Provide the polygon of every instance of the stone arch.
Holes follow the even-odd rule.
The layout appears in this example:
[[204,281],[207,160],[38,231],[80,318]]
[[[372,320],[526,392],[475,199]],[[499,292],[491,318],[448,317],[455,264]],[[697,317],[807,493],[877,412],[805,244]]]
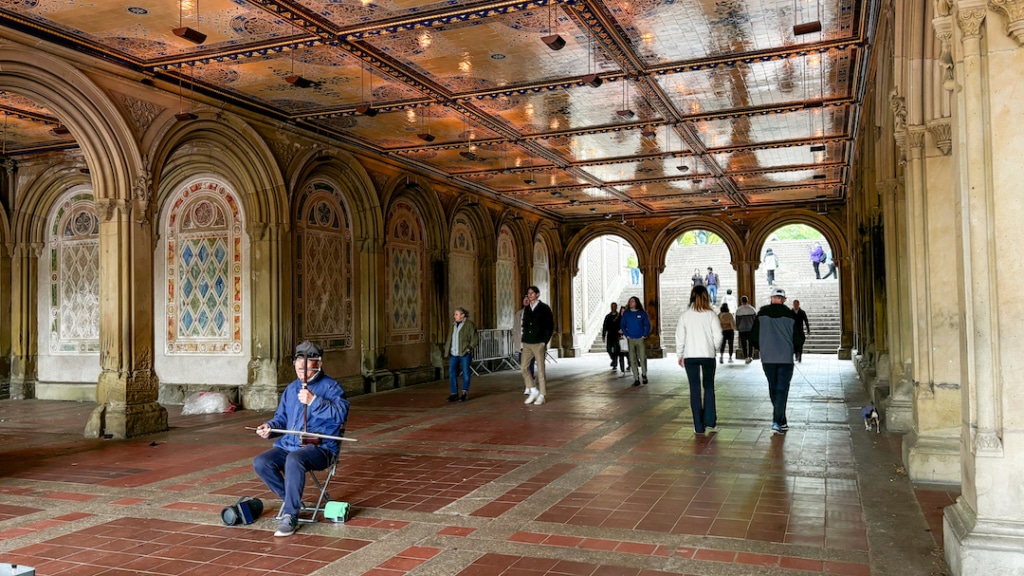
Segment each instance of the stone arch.
[[662,230],[654,240],[652,248],[652,256],[655,264],[660,270],[664,270],[667,254],[676,238],[687,231],[701,229],[708,230],[721,237],[729,249],[734,268],[737,266],[737,262],[743,259],[747,255],[747,251],[742,240],[731,227],[714,218],[700,216],[681,218],[671,223]]
[[154,363],[161,381],[160,397],[163,402],[180,403],[193,386],[239,387],[248,383],[248,369],[252,353],[255,319],[262,304],[255,301],[252,277],[252,250],[246,230],[249,221],[239,192],[226,179],[215,173],[195,175],[178,183],[161,204],[155,224],[161,234],[156,246],[153,272],[155,344],[156,351]]
[[806,209],[785,210],[767,217],[756,222],[750,231],[748,240],[745,245],[744,259],[757,262],[760,258],[760,249],[767,240],[770,233],[780,227],[791,224],[805,224],[816,229],[825,237],[833,251],[833,258],[838,262],[840,258],[849,256],[844,233],[833,220]]
[[23,200],[19,210],[14,219],[12,232],[14,236],[11,241],[40,243],[45,242],[47,217],[54,203],[70,188],[86,185],[91,187],[92,181],[89,175],[80,172],[81,165],[76,162],[65,160],[40,171],[36,178],[25,184],[19,192]]
[[494,239],[497,233],[493,222],[488,216],[485,210],[478,207],[473,207],[465,206],[465,202],[460,201],[453,207],[451,217],[448,222],[450,228],[457,217],[461,215],[466,217],[472,223],[478,245],[478,254],[481,259],[488,255],[494,253]]
[[426,233],[428,257],[436,260],[447,245],[447,240],[450,234],[448,227],[448,220],[439,199],[427,182],[417,177],[410,175],[401,175],[390,180],[381,193],[381,203],[384,214],[388,214],[393,204],[401,198],[407,198],[416,206],[427,227]]
[[452,232],[448,248],[447,292],[448,296],[447,306],[448,316],[457,306],[468,309],[475,323],[480,326],[480,319],[483,318],[481,302],[481,277],[480,254],[481,246],[479,227],[470,210],[464,209],[456,212],[449,227]]
[[255,225],[277,225],[288,221],[288,194],[279,168],[271,152],[260,135],[248,125],[239,121],[228,121],[211,114],[203,114],[199,119],[187,122],[176,122],[172,115],[161,128],[162,138],[154,147],[150,155],[150,172],[153,176],[153,187],[157,195],[154,210],[158,211],[168,195],[175,191],[177,184],[199,174],[217,174],[233,187],[243,205],[248,223]]
[[585,227],[574,235],[569,241],[564,253],[561,265],[568,268],[570,272],[569,279],[579,273],[579,259],[583,250],[592,240],[605,235],[613,235],[625,239],[633,248],[637,255],[639,265],[642,270],[651,262],[650,248],[642,236],[634,229],[626,227],[614,222],[596,222]]
[[143,174],[144,170],[138,148],[130,128],[116,105],[88,76],[65,61],[27,47],[8,42],[0,53],[0,90],[10,91],[32,99],[46,107],[68,127],[82,152],[89,170],[96,198],[131,199],[133,192],[133,179]]
[[496,328],[503,329],[512,328],[514,311],[518,300],[517,296],[523,284],[521,258],[522,247],[510,222],[506,222],[499,227],[496,240],[495,267],[495,294]]
[[[316,178],[325,178],[338,184],[351,209],[353,235],[356,241],[378,243],[383,239],[383,213],[370,176],[354,157],[346,153],[333,152],[331,161],[324,163],[313,162],[316,151],[312,150],[305,155],[305,159],[289,183],[289,189],[298,190]],[[293,214],[296,206],[290,206],[288,214]]]

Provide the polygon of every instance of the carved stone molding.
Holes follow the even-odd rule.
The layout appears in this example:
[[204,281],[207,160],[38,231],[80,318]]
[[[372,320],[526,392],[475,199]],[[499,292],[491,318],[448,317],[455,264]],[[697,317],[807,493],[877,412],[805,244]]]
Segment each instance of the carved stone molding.
[[[147,221],[149,207],[152,196],[152,176],[147,168],[143,167],[137,176],[132,186],[132,194],[135,205],[135,213],[137,222],[144,223]],[[148,164],[145,157],[143,163]]]
[[940,43],[940,53],[938,59],[941,70],[941,84],[943,89],[947,91],[952,91],[955,87],[954,62],[952,55],[953,19],[947,12],[947,14],[933,18],[932,22],[936,37]]
[[987,14],[987,9],[979,7],[977,8],[963,8],[957,11],[957,22],[965,39],[970,38],[979,37],[981,34],[982,25]]
[[130,205],[121,199],[105,198],[99,198],[94,200],[94,205],[97,215],[101,222],[109,222],[116,218],[118,211],[130,213]]
[[252,241],[264,241],[269,239],[270,225],[264,222],[256,222],[254,221],[249,223],[247,227],[251,242]]
[[890,109],[892,110],[894,119],[894,130],[899,131],[906,128],[907,116],[906,106],[904,97],[900,96],[898,87],[893,87],[890,93]]
[[988,5],[991,9],[1000,12],[1007,17],[1006,33],[1013,38],[1020,44],[1024,45],[1024,0],[989,0]]
[[978,453],[998,454],[1002,452],[1002,443],[998,436],[992,432],[983,432],[979,431],[976,438],[975,446]]
[[153,121],[165,108],[153,103],[139,100],[124,94],[117,94],[118,100],[125,111],[135,130],[137,137],[141,137],[146,132]]
[[13,176],[14,171],[16,170],[18,165],[17,161],[10,157],[3,159],[3,167],[9,177]]
[[915,149],[920,149],[924,147],[924,142],[925,128],[920,126],[916,126],[909,129],[907,135],[910,148]]
[[947,156],[951,154],[951,124],[947,121],[935,122],[929,124],[927,128],[936,146],[943,154]]

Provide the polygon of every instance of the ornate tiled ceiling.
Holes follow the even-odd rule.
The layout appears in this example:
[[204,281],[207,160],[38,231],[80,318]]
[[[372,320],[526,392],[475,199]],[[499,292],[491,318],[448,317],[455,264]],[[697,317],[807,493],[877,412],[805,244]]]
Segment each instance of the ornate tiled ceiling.
[[[0,0],[0,24],[143,70],[200,97],[222,100],[291,122],[318,135],[352,143],[509,203],[531,206],[557,219],[598,218],[845,200],[869,39],[867,21],[876,8],[869,0],[603,0],[532,1],[218,0],[169,2],[152,0]],[[0,98],[6,116],[4,145],[18,152],[74,145],[69,135],[50,132],[58,121],[45,110],[10,93]],[[208,35],[198,45],[171,33],[184,26]],[[565,44],[553,51],[542,38],[558,35]],[[307,88],[285,80],[294,75],[309,81]],[[359,114],[369,105],[376,115]]]

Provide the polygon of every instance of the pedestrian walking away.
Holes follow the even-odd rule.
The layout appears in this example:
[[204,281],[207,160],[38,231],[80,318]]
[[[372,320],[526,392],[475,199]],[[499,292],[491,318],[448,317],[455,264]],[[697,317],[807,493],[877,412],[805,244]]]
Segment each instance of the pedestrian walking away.
[[719,351],[719,363],[724,363],[724,355],[727,344],[729,351],[728,362],[733,363],[734,348],[735,320],[730,311],[728,304],[723,303],[718,316],[721,325],[722,333],[722,340]]
[[767,282],[769,287],[773,286],[775,278],[775,272],[779,265],[778,257],[773,252],[772,248],[768,248],[763,258],[763,262],[766,267]]
[[786,293],[784,289],[776,287],[771,291],[771,303],[763,307],[758,311],[750,336],[752,342],[760,351],[762,367],[768,383],[770,399],[773,407],[772,422],[772,433],[777,434],[785,434],[789,428],[786,413],[789,391],[794,369],[793,357],[795,348],[803,342],[803,334],[797,325],[795,313],[785,305]]
[[[801,308],[799,300],[794,300],[792,309],[797,320],[797,330],[805,330],[805,337],[810,336],[811,332],[809,321],[806,311]],[[795,346],[794,351],[796,362],[802,362],[803,346],[804,348],[805,339]]]
[[739,334],[740,351],[744,358],[747,364],[752,362],[753,347],[750,340],[750,334],[756,318],[757,311],[753,306],[749,305],[748,296],[741,296],[741,304],[737,309],[735,314],[736,328]]
[[810,257],[815,274],[816,279],[821,279],[819,268],[820,264],[825,262],[825,253],[819,241],[810,251]]
[[689,384],[691,413],[696,434],[702,434],[717,426],[717,417],[714,385],[716,368],[715,361],[716,352],[722,343],[722,326],[718,317],[711,305],[707,289],[701,285],[692,288],[688,307],[681,316],[677,326],[676,341],[678,364],[685,370]]

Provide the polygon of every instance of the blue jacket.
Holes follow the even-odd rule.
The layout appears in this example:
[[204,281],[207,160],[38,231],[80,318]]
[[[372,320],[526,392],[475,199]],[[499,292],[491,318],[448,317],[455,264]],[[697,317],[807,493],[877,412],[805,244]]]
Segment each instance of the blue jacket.
[[[309,389],[316,397],[308,409],[306,425],[307,432],[337,436],[346,422],[349,409],[349,403],[341,386],[337,381],[321,372],[307,385]],[[297,397],[301,389],[301,382],[296,378],[283,392],[277,409],[273,418],[266,423],[272,428],[302,431],[304,406]],[[289,452],[302,448],[300,436],[293,434],[281,434],[273,445]],[[333,440],[322,440],[320,447],[336,455],[338,451],[338,442]]]
[[622,312],[621,329],[625,337],[633,339],[644,338],[651,332],[651,325],[647,313],[642,310],[631,310],[627,308]]

